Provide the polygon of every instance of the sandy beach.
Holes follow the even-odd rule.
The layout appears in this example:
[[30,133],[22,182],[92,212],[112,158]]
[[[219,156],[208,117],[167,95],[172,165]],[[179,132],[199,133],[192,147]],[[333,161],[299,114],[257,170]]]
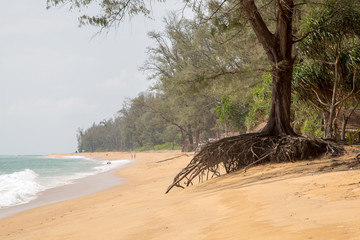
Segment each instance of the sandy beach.
[[[192,158],[192,154],[187,155],[176,151],[153,152],[137,153],[132,166],[119,170],[116,174],[124,179],[125,183],[96,193],[24,211],[14,216],[0,220],[0,239],[13,240],[32,239],[37,240],[50,239],[54,240],[61,239],[104,239],[108,240],[137,239],[254,239],[258,240],[307,239],[360,239],[360,170],[354,159],[355,154],[360,152],[360,146],[349,149],[346,155],[338,158],[258,166],[250,169],[246,172],[237,172],[183,189],[175,188],[168,194],[164,194],[173,178]],[[106,159],[129,159],[131,153],[81,153],[82,156]]]

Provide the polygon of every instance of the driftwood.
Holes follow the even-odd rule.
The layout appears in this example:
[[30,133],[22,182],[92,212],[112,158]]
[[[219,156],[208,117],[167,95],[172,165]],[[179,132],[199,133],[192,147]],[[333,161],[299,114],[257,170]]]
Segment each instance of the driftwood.
[[290,162],[314,158],[327,154],[334,156],[343,154],[344,149],[332,141],[320,139],[313,139],[297,136],[266,136],[260,133],[251,133],[222,139],[213,143],[207,145],[198,152],[186,167],[179,172],[175,177],[172,184],[168,188],[166,192],[167,194],[174,186],[183,188],[192,184],[195,179],[201,182],[222,174],[220,173],[228,173],[242,169],[245,171],[250,167],[256,165],[270,162],[274,163],[279,162]]

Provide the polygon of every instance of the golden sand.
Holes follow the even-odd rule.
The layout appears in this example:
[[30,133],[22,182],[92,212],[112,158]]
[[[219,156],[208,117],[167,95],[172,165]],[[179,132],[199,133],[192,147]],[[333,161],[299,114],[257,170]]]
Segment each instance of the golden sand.
[[[109,240],[178,239],[184,240],[211,239],[215,240],[224,239],[265,240],[314,239],[325,240],[336,239],[360,239],[360,171],[342,162],[352,161],[356,152],[360,152],[360,147],[350,149],[349,154],[339,159],[321,160],[282,164],[276,164],[254,167],[245,173],[241,172],[234,173],[183,189],[177,188],[165,195],[164,193],[174,177],[191,159],[191,155],[187,156],[175,151],[143,153],[137,153],[134,165],[121,170],[117,174],[126,179],[126,183],[98,193],[29,210],[8,218],[0,219],[0,239],[65,240]],[[85,156],[107,159],[130,159],[130,153],[89,153]],[[176,156],[180,157],[163,161]]]

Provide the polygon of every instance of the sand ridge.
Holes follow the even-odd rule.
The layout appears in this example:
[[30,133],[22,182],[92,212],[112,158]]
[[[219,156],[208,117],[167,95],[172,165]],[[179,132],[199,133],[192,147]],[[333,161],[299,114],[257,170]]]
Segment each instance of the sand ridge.
[[[136,153],[135,165],[121,170],[117,174],[125,179],[127,183],[98,193],[26,211],[14,216],[0,220],[0,239],[130,239],[271,239],[359,239],[360,231],[360,173],[352,157],[355,153],[360,152],[360,146],[348,150],[349,154],[340,158],[258,166],[250,169],[246,172],[237,172],[198,184],[185,189],[175,188],[168,194],[164,194],[173,177],[192,159],[192,154],[185,155],[177,151]],[[131,153],[90,153],[85,156],[106,159],[129,159]]]

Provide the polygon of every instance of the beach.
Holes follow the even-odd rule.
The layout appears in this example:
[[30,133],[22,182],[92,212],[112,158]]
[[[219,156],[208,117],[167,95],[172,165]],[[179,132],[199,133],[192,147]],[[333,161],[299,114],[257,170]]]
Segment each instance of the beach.
[[[185,154],[177,151],[168,151],[136,153],[133,165],[119,170],[115,173],[122,179],[123,183],[102,191],[60,202],[26,210],[8,218],[0,219],[0,239],[12,240],[33,239],[67,239],[108,239],[180,239],[277,239],[359,239],[360,233],[360,171],[354,159],[355,154],[360,152],[360,146],[349,148],[345,156],[329,159],[322,159],[290,163],[268,164],[251,168],[245,172],[240,171],[199,183],[184,189],[175,188],[165,195],[166,188],[172,183],[173,178],[193,157],[192,153]],[[129,159],[131,153],[80,153],[84,156],[113,160]]]

